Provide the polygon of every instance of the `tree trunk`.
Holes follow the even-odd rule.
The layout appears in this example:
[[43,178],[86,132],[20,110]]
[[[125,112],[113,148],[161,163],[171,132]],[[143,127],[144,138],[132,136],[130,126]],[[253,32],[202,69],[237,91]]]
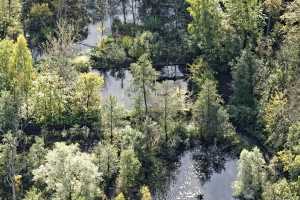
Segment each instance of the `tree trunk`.
[[123,21],[125,25],[127,23],[126,14],[126,0],[121,0],[122,5],[123,17]]
[[164,125],[165,134],[166,144],[168,143],[168,134],[167,119],[167,102],[168,104],[167,98],[167,94],[165,94],[164,103],[164,122],[165,120]]
[[16,200],[16,184],[15,180],[16,174],[15,164],[16,154],[16,140],[17,139],[13,138],[9,145],[10,145],[10,150],[9,167],[9,175],[10,183],[12,191],[12,200]]
[[110,116],[110,142],[112,146],[113,143],[113,108],[112,101],[109,103],[111,103]]
[[131,0],[131,9],[132,11],[133,23],[136,24],[135,13],[135,0]]

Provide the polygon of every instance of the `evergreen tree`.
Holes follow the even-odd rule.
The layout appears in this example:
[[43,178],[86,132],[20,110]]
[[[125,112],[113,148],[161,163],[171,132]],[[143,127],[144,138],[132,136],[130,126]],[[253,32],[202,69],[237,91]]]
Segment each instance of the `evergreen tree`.
[[216,84],[214,81],[207,79],[204,83],[195,103],[193,107],[193,118],[199,135],[204,139],[210,141],[214,138],[224,138],[233,136],[235,132],[232,125],[229,121],[229,116],[225,108],[222,106],[223,102],[221,98],[217,93]]
[[98,166],[99,170],[99,172],[103,174],[104,181],[107,183],[106,187],[110,185],[107,184],[110,184],[113,177],[113,176],[117,174],[119,166],[118,153],[118,149],[114,146],[110,144],[102,144],[100,143],[95,147],[94,152],[94,163]]
[[255,87],[256,79],[255,81],[256,71],[259,66],[259,63],[256,58],[254,54],[248,50],[242,52],[241,58],[240,56],[237,60],[233,67],[232,74],[233,79],[232,86],[233,93],[230,100],[230,112],[233,119],[234,124],[237,128],[238,131],[246,134],[250,134],[254,135],[257,131],[258,127],[257,120],[257,115],[258,111],[257,104],[257,100],[255,92]]
[[2,39],[8,37],[13,39],[17,39],[18,34],[22,33],[21,14],[21,4],[20,0],[1,0],[0,5],[0,39]]
[[105,129],[106,134],[107,133],[110,140],[110,143],[113,144],[114,140],[114,133],[118,127],[122,124],[122,118],[124,115],[124,109],[118,104],[117,99],[115,96],[109,96],[106,100],[106,101],[103,107],[103,125]]
[[138,159],[135,154],[135,152],[131,149],[127,149],[129,150],[124,150],[121,152],[120,161],[120,172],[118,182],[118,184],[122,192],[127,193],[137,185],[138,176],[140,171],[141,165],[140,161]]
[[253,0],[242,1],[240,0],[227,0],[226,3],[227,13],[229,18],[228,20],[230,24],[234,29],[239,40],[240,45],[240,49],[243,49],[247,47],[254,47],[256,44],[258,38],[261,34],[264,21],[263,6],[261,1]]
[[149,98],[151,94],[154,90],[154,83],[156,79],[157,75],[157,73],[154,68],[153,69],[150,59],[149,61],[149,55],[145,54],[141,56],[137,62],[131,65],[131,70],[133,75],[133,79],[132,86],[135,94],[137,95],[135,101],[136,99],[136,111],[139,116],[140,119],[145,119],[149,114],[149,107],[150,105]]

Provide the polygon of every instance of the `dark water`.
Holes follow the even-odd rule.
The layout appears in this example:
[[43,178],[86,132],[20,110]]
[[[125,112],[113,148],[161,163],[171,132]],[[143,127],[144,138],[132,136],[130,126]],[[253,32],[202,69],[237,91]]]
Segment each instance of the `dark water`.
[[237,161],[234,157],[219,150],[215,147],[207,148],[199,148],[201,147],[184,152],[180,158],[177,169],[174,170],[169,176],[169,180],[160,187],[162,188],[158,188],[154,198],[156,200],[197,200],[202,198],[205,200],[233,200],[232,195],[232,183],[236,177],[237,169],[236,165]]

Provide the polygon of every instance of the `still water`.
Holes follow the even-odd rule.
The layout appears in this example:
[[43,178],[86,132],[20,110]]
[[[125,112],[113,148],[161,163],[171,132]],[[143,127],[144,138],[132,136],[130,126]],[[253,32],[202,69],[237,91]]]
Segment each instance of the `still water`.
[[197,200],[201,199],[208,200],[233,200],[232,195],[232,183],[236,177],[237,169],[236,165],[237,161],[234,157],[220,151],[216,147],[210,148],[204,148],[198,147],[198,148],[184,152],[181,156],[177,167],[169,176],[169,181],[166,181],[164,188],[158,188],[154,198],[156,200]]
[[[232,185],[237,173],[237,161],[235,157],[223,152],[218,147],[214,146],[209,148],[199,147],[185,152],[180,156],[175,168],[172,168],[164,177],[162,182],[159,178],[154,193],[154,200],[197,200],[201,199],[208,200],[233,200],[232,195]],[[104,86],[101,92],[101,96],[105,99],[111,95],[116,96],[120,104],[122,104],[125,108],[130,109],[134,100],[130,94],[130,85],[133,77],[128,69],[123,71],[115,72],[101,72],[95,71],[103,76],[105,81]],[[100,32],[97,28],[100,24],[90,24],[88,37],[82,43],[92,46],[96,45],[100,38],[102,37]],[[174,85],[183,89],[187,89],[187,83],[183,80],[174,81]],[[162,76],[172,73],[172,67],[166,67],[160,72]],[[88,52],[89,48],[85,46],[81,46],[81,51]],[[176,77],[181,75],[180,69],[175,69]],[[107,28],[111,22],[107,21],[105,25]],[[110,31],[109,27],[106,31]]]

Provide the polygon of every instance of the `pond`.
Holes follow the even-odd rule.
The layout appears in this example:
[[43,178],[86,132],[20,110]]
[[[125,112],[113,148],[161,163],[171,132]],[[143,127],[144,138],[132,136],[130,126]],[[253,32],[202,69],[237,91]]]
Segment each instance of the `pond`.
[[[175,168],[173,168],[166,174],[162,180],[158,179],[154,193],[154,200],[197,200],[201,199],[208,200],[233,200],[232,195],[232,185],[237,173],[237,159],[229,154],[223,152],[216,146],[210,147],[199,147],[186,151],[180,156]],[[101,96],[105,100],[109,95],[116,96],[120,104],[122,104],[125,108],[130,109],[134,100],[130,95],[130,85],[132,80],[132,76],[129,70],[123,70],[116,72],[111,71],[105,72],[94,71],[104,76],[104,86],[101,92]],[[97,41],[101,38],[101,33],[97,29],[97,24],[91,24],[89,27],[89,36],[82,42],[91,46],[96,45]],[[175,86],[187,89],[187,84],[185,80],[178,80],[173,82]],[[161,76],[169,75],[173,68],[169,66],[161,70]],[[176,76],[182,76],[180,69],[175,69]],[[82,51],[88,51],[90,48],[82,46]],[[106,26],[109,26],[110,22],[106,22]]]

